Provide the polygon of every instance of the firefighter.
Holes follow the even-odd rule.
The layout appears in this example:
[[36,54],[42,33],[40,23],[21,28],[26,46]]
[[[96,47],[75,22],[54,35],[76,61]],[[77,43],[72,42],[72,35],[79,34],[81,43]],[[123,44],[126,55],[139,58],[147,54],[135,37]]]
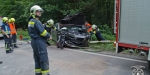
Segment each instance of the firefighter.
[[[44,25],[44,26],[47,31],[47,32],[51,33],[51,29],[55,29],[54,28],[53,24],[54,26],[54,21],[51,19],[47,21]],[[47,42],[46,42],[49,47],[51,45],[47,39]]]
[[97,40],[102,41],[100,40],[105,40],[101,34],[101,33],[98,27],[94,24],[93,26],[92,24],[92,33],[91,31],[92,35],[94,33],[97,39]]
[[50,36],[51,35],[47,32],[42,24],[39,19],[40,18],[43,11],[43,10],[40,6],[36,5],[32,6],[30,9],[30,14],[31,12],[28,24],[28,32],[31,38],[31,44],[33,51],[34,55],[35,67],[35,75],[50,75],[49,72],[49,64],[48,55],[46,47],[46,43],[47,39],[51,39]]
[[92,25],[90,24],[86,21],[85,24],[86,27],[88,32],[91,32],[92,30]]
[[12,45],[14,48],[18,48],[17,43],[16,45],[17,39],[17,34],[15,26],[15,22],[14,24],[15,20],[16,19],[12,18],[10,19],[9,20],[9,26],[11,31],[12,37]]
[[3,17],[2,20],[3,21],[2,28],[1,27],[4,38],[5,44],[6,53],[11,53],[13,51],[11,47],[11,35],[12,37],[10,30],[10,28],[8,24],[8,18],[7,17]]
[[53,24],[54,26],[54,21],[51,19],[47,21],[46,24],[44,24],[46,30],[50,33],[51,33],[51,29],[54,28]]

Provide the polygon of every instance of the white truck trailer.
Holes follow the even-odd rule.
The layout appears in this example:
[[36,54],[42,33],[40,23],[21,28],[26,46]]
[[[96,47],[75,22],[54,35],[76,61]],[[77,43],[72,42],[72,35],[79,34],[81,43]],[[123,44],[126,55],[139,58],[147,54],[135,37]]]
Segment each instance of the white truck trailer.
[[115,19],[114,26],[115,24],[116,41],[116,53],[118,53],[124,50],[123,48],[131,49],[130,51],[131,53],[135,51],[133,50],[138,50],[140,55],[145,56],[145,55],[148,56],[147,60],[148,64],[148,68],[150,68],[150,0],[115,0]]

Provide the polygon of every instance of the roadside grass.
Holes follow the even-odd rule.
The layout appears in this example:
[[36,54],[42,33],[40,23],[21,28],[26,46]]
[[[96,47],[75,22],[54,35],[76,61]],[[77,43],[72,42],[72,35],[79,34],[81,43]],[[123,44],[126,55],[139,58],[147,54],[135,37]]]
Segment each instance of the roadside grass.
[[18,29],[17,32],[17,39],[20,39],[20,36],[22,36],[22,38],[24,41],[28,41],[30,39],[30,35],[29,37],[27,29],[23,30],[22,29]]
[[[89,51],[93,52],[97,52],[108,51],[115,52],[114,42],[108,42],[110,43],[106,42],[108,43],[105,42],[103,43],[95,43],[89,44],[89,47],[92,49]],[[103,33],[102,36],[107,40],[115,41],[115,35],[111,35],[113,34],[109,35],[105,33]],[[97,41],[97,39],[95,35],[92,35],[92,39],[90,40],[94,41]],[[82,50],[86,50],[88,49],[84,49]]]
[[90,49],[91,47],[92,52],[98,52],[107,51],[111,51],[111,52],[115,51],[115,49],[113,43],[100,43],[96,44],[90,44]]

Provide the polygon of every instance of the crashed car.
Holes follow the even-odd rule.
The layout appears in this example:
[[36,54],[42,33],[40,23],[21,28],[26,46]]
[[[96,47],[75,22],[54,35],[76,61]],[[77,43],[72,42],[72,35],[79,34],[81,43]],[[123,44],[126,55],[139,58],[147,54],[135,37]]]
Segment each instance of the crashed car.
[[59,46],[57,43],[57,47],[63,48],[64,46],[75,47],[85,47],[89,46],[89,43],[90,35],[88,34],[86,26],[84,24],[86,20],[85,21],[85,17],[83,13],[79,13],[74,15],[69,15],[68,17],[68,15],[63,19],[61,19],[61,21],[59,23],[55,24],[55,28],[56,26],[57,30],[52,29],[51,33],[53,38],[53,40],[55,40],[58,44],[59,42]]

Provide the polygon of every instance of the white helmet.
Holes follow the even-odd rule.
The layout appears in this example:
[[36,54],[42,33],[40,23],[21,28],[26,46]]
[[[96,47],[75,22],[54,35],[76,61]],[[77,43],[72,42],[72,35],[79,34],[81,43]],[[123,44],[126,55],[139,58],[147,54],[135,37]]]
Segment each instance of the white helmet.
[[54,21],[51,19],[47,21],[48,25],[52,26],[53,24],[54,26]]
[[44,12],[42,8],[40,6],[36,5],[32,6],[30,9],[30,13],[34,14],[35,16],[36,11],[39,11]]
[[96,29],[97,27],[94,23],[92,26],[92,29]]

